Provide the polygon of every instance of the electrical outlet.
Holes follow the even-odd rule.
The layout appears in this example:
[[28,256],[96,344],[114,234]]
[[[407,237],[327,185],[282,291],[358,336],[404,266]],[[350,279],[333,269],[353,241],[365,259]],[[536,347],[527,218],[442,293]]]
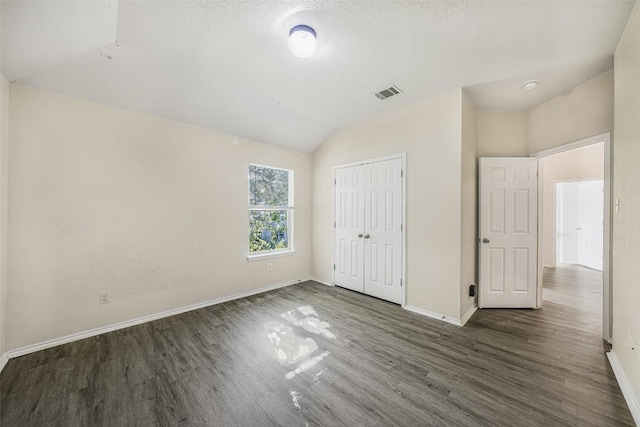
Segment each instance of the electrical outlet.
[[268,263],[267,266],[267,271],[270,272],[273,270],[273,266],[272,263]]
[[110,296],[109,292],[103,292],[99,293],[99,300],[100,304],[106,304],[110,302]]

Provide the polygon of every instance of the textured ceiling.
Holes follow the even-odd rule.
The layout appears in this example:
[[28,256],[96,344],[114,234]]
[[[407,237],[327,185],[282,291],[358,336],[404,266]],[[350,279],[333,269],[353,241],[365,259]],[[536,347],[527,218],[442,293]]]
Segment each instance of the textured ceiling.
[[[346,2],[324,1],[194,1],[72,1],[1,1],[1,71],[11,81],[233,134],[238,136],[311,152],[333,131],[442,92],[466,86],[478,107],[494,109],[528,109],[612,68],[613,53],[635,2],[631,1],[475,1],[437,0],[424,2],[361,1]],[[318,33],[318,51],[311,58],[295,58],[287,48],[288,29],[297,24],[311,25]],[[382,102],[371,94],[394,84],[405,92]],[[535,91],[522,91],[522,82],[539,78],[540,85]]]

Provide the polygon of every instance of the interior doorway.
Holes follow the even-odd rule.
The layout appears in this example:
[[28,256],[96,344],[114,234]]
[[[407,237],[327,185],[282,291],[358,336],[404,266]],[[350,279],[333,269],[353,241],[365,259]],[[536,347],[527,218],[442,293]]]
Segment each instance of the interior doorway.
[[[610,138],[608,133],[537,153],[531,156],[539,158],[539,224],[538,275],[539,280],[538,295],[539,306],[543,306],[543,300],[575,306],[583,303],[600,307],[592,315],[597,316],[596,323],[601,325],[603,340],[610,341],[611,337],[610,264],[611,260],[609,251],[611,220],[610,180],[611,176],[610,159]],[[558,277],[563,286],[558,287]],[[601,315],[602,322],[598,321]]]

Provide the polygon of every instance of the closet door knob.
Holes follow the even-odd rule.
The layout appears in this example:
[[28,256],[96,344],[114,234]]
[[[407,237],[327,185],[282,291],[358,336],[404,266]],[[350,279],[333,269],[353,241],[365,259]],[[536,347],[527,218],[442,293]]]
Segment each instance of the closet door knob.
[[370,238],[370,235],[369,234],[365,234],[364,237],[366,239]]
[[361,234],[360,232],[357,237],[362,238],[363,236],[362,232]]

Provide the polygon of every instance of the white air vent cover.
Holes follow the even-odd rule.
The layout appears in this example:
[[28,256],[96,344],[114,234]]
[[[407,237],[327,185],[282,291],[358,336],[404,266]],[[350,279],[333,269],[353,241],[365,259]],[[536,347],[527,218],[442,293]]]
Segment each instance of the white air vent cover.
[[401,93],[404,93],[396,86],[394,85],[392,86],[374,94],[378,99],[384,100],[392,96],[397,95]]

